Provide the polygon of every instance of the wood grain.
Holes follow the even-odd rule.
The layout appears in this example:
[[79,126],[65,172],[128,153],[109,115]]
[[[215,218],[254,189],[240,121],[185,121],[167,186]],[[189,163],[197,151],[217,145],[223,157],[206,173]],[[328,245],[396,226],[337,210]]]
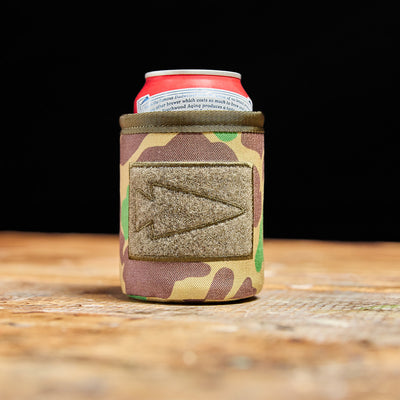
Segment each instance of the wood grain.
[[345,243],[273,240],[265,242],[266,280],[264,289],[255,300],[219,305],[176,305],[145,303],[128,299],[120,291],[118,273],[118,241],[117,236],[0,232],[0,399],[157,399],[380,399],[400,399],[400,243]]

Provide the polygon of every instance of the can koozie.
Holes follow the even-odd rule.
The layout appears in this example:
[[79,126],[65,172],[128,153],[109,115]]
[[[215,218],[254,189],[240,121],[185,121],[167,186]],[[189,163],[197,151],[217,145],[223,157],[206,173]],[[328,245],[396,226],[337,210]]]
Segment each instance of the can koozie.
[[264,133],[263,128],[264,118],[261,112],[223,111],[167,111],[121,115],[120,120],[121,129],[120,144],[120,267],[122,289],[127,295],[139,299],[155,301],[200,302],[227,301],[251,297],[257,294],[263,287],[263,229]]

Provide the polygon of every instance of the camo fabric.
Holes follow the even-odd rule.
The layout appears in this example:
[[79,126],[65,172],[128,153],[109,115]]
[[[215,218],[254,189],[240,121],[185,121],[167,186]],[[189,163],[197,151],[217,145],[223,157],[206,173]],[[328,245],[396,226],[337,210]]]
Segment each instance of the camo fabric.
[[[264,137],[262,127],[240,127],[241,131],[232,131],[233,127],[219,123],[216,130],[209,131],[209,124],[181,131],[174,125],[174,131],[169,133],[166,127],[162,133],[150,122],[147,129],[130,114],[121,117],[120,157],[120,271],[122,290],[127,295],[141,300],[179,302],[219,302],[252,297],[262,289],[264,276],[263,265],[263,227]],[[185,211],[184,207],[174,205],[175,200],[184,202],[187,197],[200,211],[183,222],[170,221],[169,212],[172,216]],[[150,188],[161,200],[156,203],[152,196],[146,194],[146,188],[133,192],[134,179],[148,180],[154,187]],[[141,258],[141,240],[147,240],[152,240],[148,248],[155,253],[154,257]],[[153,183],[157,172],[174,180],[174,187]],[[186,241],[192,241],[188,247],[191,256],[185,259],[185,250],[180,251],[178,246],[181,235],[186,235]],[[207,195],[215,181],[227,186],[227,190],[220,189],[214,197]],[[215,247],[202,255],[202,241],[214,241]],[[189,189],[197,177],[205,189]],[[238,112],[225,111],[217,115],[224,117],[237,116]],[[250,201],[239,202],[238,191],[249,197]],[[161,223],[153,220],[146,222],[146,211],[153,219],[162,218]],[[228,184],[240,185],[243,180],[243,187],[234,191]],[[250,190],[246,189],[246,176],[249,176]],[[136,210],[133,201],[137,201],[141,208]],[[240,240],[247,241],[243,246],[236,245]],[[190,121],[192,111],[184,114]],[[236,179],[228,177],[236,173]],[[238,198],[230,202],[230,196]],[[162,205],[162,201],[168,202],[167,206]],[[213,217],[212,208],[217,216]],[[181,170],[174,169],[175,164]]]

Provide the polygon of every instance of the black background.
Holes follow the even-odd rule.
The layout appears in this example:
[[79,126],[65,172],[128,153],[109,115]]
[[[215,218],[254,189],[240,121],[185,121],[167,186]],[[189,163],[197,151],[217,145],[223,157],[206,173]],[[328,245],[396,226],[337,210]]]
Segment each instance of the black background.
[[398,185],[399,178],[397,135],[392,87],[394,79],[394,57],[397,52],[393,37],[396,12],[380,2],[341,7],[322,2],[319,6],[297,2],[295,6],[285,3],[204,1],[200,2],[133,2],[129,3],[107,2],[73,4],[56,2],[42,5],[14,1],[2,3],[1,19],[2,37],[1,63],[2,91],[1,180],[1,229],[44,231],[87,232],[118,232],[119,115],[131,112],[134,98],[143,85],[145,72],[158,69],[181,68],[223,69],[241,72],[243,85],[253,101],[254,109],[263,111],[266,116],[265,236],[271,238],[309,238],[343,240],[400,240]]

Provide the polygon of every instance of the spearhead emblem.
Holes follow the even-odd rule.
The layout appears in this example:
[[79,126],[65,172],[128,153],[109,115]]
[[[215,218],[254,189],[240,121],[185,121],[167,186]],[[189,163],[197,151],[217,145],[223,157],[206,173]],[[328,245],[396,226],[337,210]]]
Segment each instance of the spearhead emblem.
[[129,221],[128,228],[129,258],[136,260],[169,261],[201,261],[206,260],[251,259],[253,252],[253,169],[251,163],[239,162],[131,162],[130,166],[129,183]]
[[133,207],[134,211],[133,220],[136,232],[146,229],[150,229],[151,240],[155,240],[215,225],[242,215],[246,211],[241,207],[222,200],[176,187],[154,183],[149,185],[149,190],[146,192],[138,188],[134,188],[133,199],[134,203]]

